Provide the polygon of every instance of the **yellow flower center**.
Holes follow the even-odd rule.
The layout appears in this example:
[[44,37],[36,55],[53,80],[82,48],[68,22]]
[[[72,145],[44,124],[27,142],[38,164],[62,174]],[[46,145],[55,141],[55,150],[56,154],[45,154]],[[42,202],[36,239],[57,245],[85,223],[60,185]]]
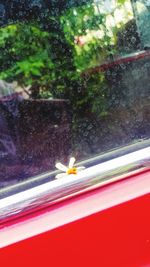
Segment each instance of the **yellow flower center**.
[[75,168],[69,168],[67,171],[67,173],[68,175],[73,174],[77,174],[77,168],[73,167]]

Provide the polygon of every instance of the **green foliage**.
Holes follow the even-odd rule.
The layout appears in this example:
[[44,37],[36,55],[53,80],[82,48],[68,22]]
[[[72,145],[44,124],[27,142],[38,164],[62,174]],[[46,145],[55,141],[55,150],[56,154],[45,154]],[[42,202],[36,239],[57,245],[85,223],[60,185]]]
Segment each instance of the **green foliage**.
[[0,29],[0,51],[1,49],[0,58],[0,71],[1,69],[0,78],[9,81],[17,80],[21,86],[25,86],[30,85],[31,87],[37,86],[39,89],[43,87],[49,90],[49,85],[55,78],[54,65],[51,59],[50,33],[41,30],[39,26],[32,24],[28,24],[18,23],[20,24],[11,25]]
[[[100,14],[96,9],[94,5],[88,4],[85,6],[78,7],[68,10],[61,18],[61,22],[65,35],[67,42],[72,46],[74,59],[74,63],[78,72],[81,72],[88,68],[95,66],[103,62],[108,57],[116,52],[112,44],[112,36],[108,30],[106,26],[106,14]],[[83,44],[78,43],[79,39],[83,40]],[[78,37],[78,41],[77,40]]]
[[126,1],[127,0],[117,0],[117,3],[123,5]]
[[[107,26],[108,18],[106,13],[99,13],[97,7],[93,4],[88,4],[68,9],[59,17],[47,17],[47,21],[50,27],[44,30],[42,24],[31,21],[27,23],[17,23],[13,25],[9,25],[0,29],[0,78],[10,82],[16,80],[22,87],[30,85],[32,97],[39,98],[48,98],[52,97],[69,99],[74,110],[86,112],[88,110],[101,115],[107,111],[106,93],[107,89],[105,78],[103,73],[89,75],[85,74],[89,68],[99,65],[116,53],[116,45],[117,41],[116,37],[117,27],[111,28]],[[118,6],[123,5],[126,0],[118,0]]]

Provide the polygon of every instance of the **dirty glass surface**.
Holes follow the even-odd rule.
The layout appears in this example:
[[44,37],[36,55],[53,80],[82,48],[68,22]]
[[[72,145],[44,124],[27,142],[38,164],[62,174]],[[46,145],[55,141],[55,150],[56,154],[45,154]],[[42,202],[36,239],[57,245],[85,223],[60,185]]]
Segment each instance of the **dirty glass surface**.
[[0,0],[0,188],[5,187],[44,172],[55,170],[55,163],[59,161],[66,164],[71,156],[75,157],[77,161],[83,160],[113,149],[134,143],[140,140],[148,139],[150,135],[150,50],[150,1],[110,0],[65,0],[61,1],[55,0],[18,0],[4,1]]
[[137,24],[137,26],[141,40],[141,45],[142,43],[143,47],[148,48],[150,47],[150,36],[149,32],[150,24],[150,1],[148,0],[138,0],[134,2],[133,3],[133,9],[135,13]]

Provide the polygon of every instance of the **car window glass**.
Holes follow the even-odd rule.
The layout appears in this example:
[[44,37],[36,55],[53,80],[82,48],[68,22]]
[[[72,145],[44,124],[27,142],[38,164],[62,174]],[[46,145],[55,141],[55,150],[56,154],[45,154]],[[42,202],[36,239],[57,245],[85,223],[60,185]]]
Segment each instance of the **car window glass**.
[[56,161],[67,165],[71,156],[75,157],[78,162],[111,150],[149,138],[150,128],[150,109],[149,105],[150,97],[150,53],[149,49],[150,43],[150,1],[111,0],[71,1],[18,0],[4,1],[0,0],[0,117],[0,188],[18,183],[36,175],[55,170]]

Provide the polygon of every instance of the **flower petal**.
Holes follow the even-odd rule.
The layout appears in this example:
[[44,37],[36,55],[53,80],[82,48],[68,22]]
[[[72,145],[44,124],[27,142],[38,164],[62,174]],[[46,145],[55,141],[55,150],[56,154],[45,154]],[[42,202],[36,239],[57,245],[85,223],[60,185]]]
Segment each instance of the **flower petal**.
[[85,167],[83,166],[80,167],[79,168],[78,166],[77,171],[81,171],[85,169]]
[[76,160],[74,157],[71,157],[69,163],[69,169],[73,168],[74,164]]
[[56,179],[60,179],[67,176],[67,174],[65,173],[59,173],[61,174],[57,174],[55,177]]
[[62,171],[67,172],[68,168],[64,165],[59,162],[60,163],[58,163],[54,166],[58,169]]

